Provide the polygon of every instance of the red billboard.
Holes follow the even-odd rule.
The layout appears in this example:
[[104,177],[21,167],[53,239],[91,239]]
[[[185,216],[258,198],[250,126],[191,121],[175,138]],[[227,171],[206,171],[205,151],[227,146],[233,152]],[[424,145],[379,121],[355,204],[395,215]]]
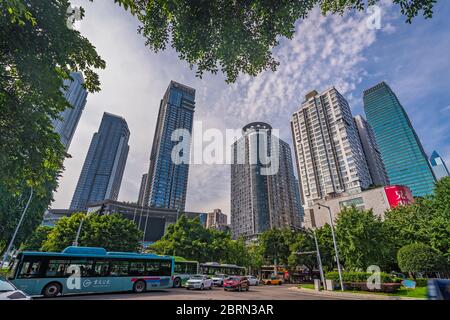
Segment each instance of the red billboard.
[[399,185],[395,185],[391,186],[388,186],[384,187],[385,193],[391,208],[397,207],[399,205],[405,205],[410,204],[414,202],[414,199],[411,191],[408,187]]

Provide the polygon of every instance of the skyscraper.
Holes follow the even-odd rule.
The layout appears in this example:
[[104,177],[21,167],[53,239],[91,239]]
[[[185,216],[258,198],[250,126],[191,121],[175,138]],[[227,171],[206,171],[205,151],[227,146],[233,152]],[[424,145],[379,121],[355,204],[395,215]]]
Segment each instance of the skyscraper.
[[391,184],[408,186],[411,190],[414,196],[423,196],[431,194],[434,188],[435,178],[423,148],[406,112],[395,94],[385,82],[381,82],[375,86],[364,91],[364,107],[368,122],[372,128]]
[[[262,122],[255,122],[247,125],[243,128],[243,136],[232,145],[233,155],[233,162],[231,166],[231,225],[233,237],[243,236],[247,238],[252,238],[268,229],[288,227],[297,228],[301,227],[301,205],[295,191],[295,179],[291,153],[289,145],[285,142],[273,135],[271,126]],[[269,165],[262,158],[266,153],[272,159]]]
[[444,177],[446,177],[450,176],[450,173],[444,161],[441,157],[437,152],[438,151],[433,151],[433,152],[430,158],[430,162],[435,175],[438,180]]
[[359,135],[368,167],[372,180],[373,184],[379,186],[385,186],[389,185],[389,181],[379,149],[372,129],[368,123],[361,115],[356,115],[354,119]]
[[70,209],[75,210],[84,210],[90,203],[99,202],[107,199],[112,200],[117,200],[125,166],[129,150],[128,142],[130,134],[126,120],[120,117],[109,113],[104,113],[98,133],[94,133],[77,185],[71,204]]
[[[195,90],[191,88],[173,81],[172,80],[161,101],[150,158],[147,192],[145,196],[145,201],[149,206],[174,209],[184,211],[185,207],[189,167],[188,163],[175,164],[172,160],[172,152],[175,146],[180,143],[171,140],[173,132],[178,129],[184,129],[191,133],[193,124],[193,118],[195,106]],[[183,155],[185,158],[189,159],[189,147],[182,151],[188,153]],[[186,147],[190,146],[190,141],[187,141]]]
[[87,91],[83,88],[84,80],[82,74],[78,72],[73,72],[71,76],[73,80],[64,80],[64,88],[62,89],[65,97],[72,107],[73,108],[68,108],[60,113],[58,119],[53,119],[52,122],[55,132],[59,134],[61,141],[64,146],[66,151],[68,150],[75,131],[82,113],[85,107],[87,99]]
[[352,116],[348,102],[334,87],[320,94],[314,90],[307,94],[299,110],[292,115],[291,126],[301,187],[302,199],[305,209],[314,206],[318,201],[345,193],[356,193],[369,187],[372,182],[356,126]]
[[146,173],[147,174],[143,174],[139,191],[138,201],[138,205],[146,205],[144,201],[146,192],[146,188],[148,184],[148,174]]

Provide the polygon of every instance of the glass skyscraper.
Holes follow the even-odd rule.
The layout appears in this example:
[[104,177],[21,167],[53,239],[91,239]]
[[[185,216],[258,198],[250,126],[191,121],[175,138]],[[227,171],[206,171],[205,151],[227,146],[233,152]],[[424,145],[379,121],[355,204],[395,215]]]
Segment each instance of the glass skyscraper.
[[431,165],[436,177],[438,180],[444,177],[446,177],[450,176],[450,173],[444,161],[441,157],[437,152],[438,151],[434,151],[430,157],[430,161]]
[[[171,81],[160,104],[159,112],[153,142],[150,158],[150,163],[148,175],[148,186],[146,189],[145,202],[148,206],[175,209],[184,211],[185,207],[189,168],[189,164],[185,163],[177,164],[172,161],[172,151],[176,145],[181,142],[171,141],[173,132],[178,129],[185,129],[192,134],[193,119],[195,107],[195,89],[189,87],[173,81]],[[189,160],[189,154],[183,155]],[[186,143],[190,147],[190,140]],[[190,153],[188,148],[185,152]]]
[[364,91],[364,107],[368,122],[372,128],[391,184],[395,184],[408,186],[412,191],[414,196],[423,196],[431,194],[434,188],[435,178],[423,148],[406,112],[395,94],[385,82],[382,82],[369,89]]
[[64,87],[62,90],[65,97],[72,107],[73,108],[68,108],[59,114],[59,118],[52,121],[54,129],[54,131],[60,135],[61,142],[64,146],[66,151],[68,150],[73,136],[79,122],[82,113],[85,107],[87,99],[87,91],[83,88],[84,80],[82,74],[78,72],[72,72],[71,76],[73,80],[68,79],[64,81]]
[[130,133],[125,119],[109,113],[104,113],[99,130],[93,137],[78,182],[70,207],[71,210],[84,210],[89,204],[106,200],[117,200],[129,150],[128,144]]

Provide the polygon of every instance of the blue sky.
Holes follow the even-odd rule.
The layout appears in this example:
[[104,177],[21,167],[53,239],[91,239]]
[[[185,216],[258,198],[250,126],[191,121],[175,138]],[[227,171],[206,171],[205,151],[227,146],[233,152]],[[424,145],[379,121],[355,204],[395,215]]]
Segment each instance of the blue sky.
[[[65,208],[69,206],[93,133],[98,129],[103,112],[107,111],[123,116],[127,121],[131,131],[130,152],[118,200],[136,201],[142,173],[148,171],[148,162],[160,100],[171,79],[178,81],[197,89],[195,121],[202,121],[204,128],[237,129],[252,121],[264,121],[279,129],[283,140],[291,142],[289,123],[292,113],[298,109],[307,91],[314,89],[322,91],[333,85],[348,99],[354,114],[363,114],[362,101],[363,90],[383,80],[391,86],[407,111],[426,151],[430,154],[435,148],[450,165],[450,19],[450,3],[441,0],[436,7],[434,19],[416,18],[412,25],[406,24],[397,7],[383,0],[381,30],[369,30],[366,24],[367,14],[363,12],[337,16],[324,17],[315,9],[306,20],[298,22],[296,34],[292,40],[281,39],[280,45],[272,51],[281,64],[276,72],[266,71],[256,77],[241,76],[235,84],[227,86],[222,75],[207,75],[202,79],[195,78],[195,73],[171,50],[155,54],[144,46],[144,39],[135,32],[139,22],[110,1],[97,1],[90,3],[84,0],[77,0],[73,4],[83,4],[87,15],[80,25],[80,30],[95,46],[107,63],[107,69],[99,72],[102,83],[102,92],[88,96],[88,102],[69,150],[72,157],[64,162],[66,168],[52,208]],[[218,207],[229,214],[230,200],[230,171],[227,165],[191,165],[186,208],[192,211],[208,211]]]

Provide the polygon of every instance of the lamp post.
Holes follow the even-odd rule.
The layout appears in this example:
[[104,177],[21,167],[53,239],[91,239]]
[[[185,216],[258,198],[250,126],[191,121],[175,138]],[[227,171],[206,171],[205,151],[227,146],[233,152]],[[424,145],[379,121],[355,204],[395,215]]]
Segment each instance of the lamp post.
[[17,225],[11,240],[6,250],[2,260],[0,263],[0,268],[3,267],[4,262],[5,262],[9,255],[9,253],[15,241],[18,231],[20,228],[31,201],[34,193],[33,187],[31,187],[30,190],[30,195],[26,205],[23,211],[20,219],[18,225]]
[[[85,218],[83,217],[80,222],[79,227],[77,231],[76,237],[73,243],[72,242],[72,246],[73,246],[77,247],[79,244],[79,239],[81,231]],[[86,219],[88,215],[87,213],[86,217]]]
[[316,247],[317,258],[318,262],[321,279],[322,282],[325,289],[326,289],[326,285],[324,275],[322,263],[321,259],[320,252],[316,235],[314,228],[313,230],[313,234]]
[[333,220],[331,210],[331,208],[325,205],[321,204],[318,205],[318,207],[320,211],[321,207],[327,208],[329,213],[330,223],[333,241],[335,253],[339,276],[340,281],[341,291],[344,291],[341,266],[340,266],[338,250],[335,236]]

